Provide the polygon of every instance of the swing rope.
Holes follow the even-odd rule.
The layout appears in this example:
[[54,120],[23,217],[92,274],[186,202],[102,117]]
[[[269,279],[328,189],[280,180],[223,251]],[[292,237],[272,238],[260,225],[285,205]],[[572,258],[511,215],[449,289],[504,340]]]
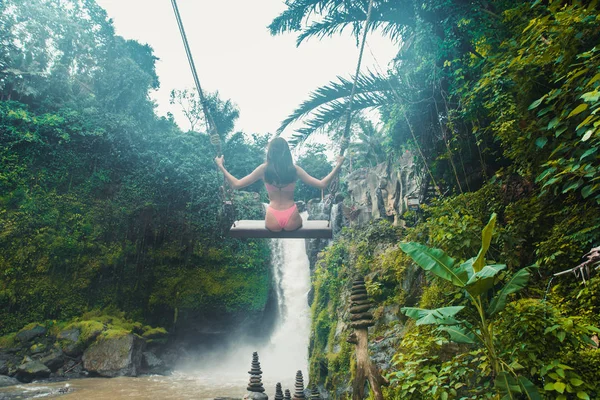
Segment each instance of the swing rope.
[[[370,0],[369,2],[365,24],[362,36],[360,49],[352,88],[348,102],[346,120],[341,143],[339,155],[343,156],[349,145],[350,131],[352,122],[353,102],[356,92],[358,79],[360,72],[367,36],[369,25],[371,21],[374,0]],[[334,198],[339,188],[339,173],[330,185],[330,194],[327,202],[329,202],[328,206],[330,207],[329,212],[328,226],[331,224],[331,210],[333,206]]]
[[[214,148],[216,156],[221,156],[222,152],[220,136],[218,132],[217,127],[208,108],[206,98],[202,89],[198,76],[183,24],[176,0],[171,0],[172,5],[187,57],[201,104],[207,131],[210,137],[210,141]],[[224,204],[229,204],[235,213],[235,208],[233,202],[233,197],[230,190],[227,190],[225,186],[226,182],[223,183],[225,184],[221,187],[220,194],[223,200]],[[234,227],[235,225],[235,214],[234,216]],[[217,173],[219,171],[217,166]]]

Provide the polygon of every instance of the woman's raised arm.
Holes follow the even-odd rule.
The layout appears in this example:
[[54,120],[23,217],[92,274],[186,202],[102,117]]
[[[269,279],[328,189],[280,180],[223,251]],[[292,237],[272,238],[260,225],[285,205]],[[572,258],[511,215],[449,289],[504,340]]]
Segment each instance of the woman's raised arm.
[[300,167],[296,165],[296,169],[298,177],[300,180],[308,185],[321,189],[325,189],[329,184],[334,177],[339,171],[342,165],[344,160],[344,156],[339,156],[337,160],[337,164],[333,169],[327,176],[320,180],[315,178],[310,175]]
[[233,189],[240,189],[250,185],[259,180],[263,178],[266,164],[262,164],[256,168],[253,172],[239,180],[227,171],[223,164],[224,160],[224,156],[220,156],[215,158],[215,162],[219,168],[223,173],[226,179],[229,183]]

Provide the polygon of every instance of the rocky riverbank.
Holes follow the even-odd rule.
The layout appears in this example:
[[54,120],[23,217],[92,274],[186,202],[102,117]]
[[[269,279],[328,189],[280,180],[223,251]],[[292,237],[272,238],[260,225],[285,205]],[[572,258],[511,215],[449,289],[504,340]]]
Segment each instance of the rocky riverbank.
[[176,360],[174,356],[164,349],[167,333],[163,328],[154,328],[127,321],[120,318],[103,315],[91,319],[74,321],[63,324],[30,324],[17,332],[0,338],[0,387],[47,379],[58,380],[95,376],[100,377],[137,376],[143,374],[169,374],[171,363],[164,360]]

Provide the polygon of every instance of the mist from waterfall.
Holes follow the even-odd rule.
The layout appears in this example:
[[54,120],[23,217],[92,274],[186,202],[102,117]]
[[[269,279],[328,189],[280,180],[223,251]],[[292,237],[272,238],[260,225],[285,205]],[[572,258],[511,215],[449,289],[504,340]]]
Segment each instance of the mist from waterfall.
[[[232,342],[224,347],[215,348],[214,351],[204,351],[181,365],[175,375],[180,374],[179,379],[194,379],[200,384],[211,383],[218,386],[231,388],[232,393],[244,393],[249,377],[248,372],[251,362],[252,352],[257,351],[259,355],[264,386],[270,396],[274,391],[275,383],[281,382],[284,388],[293,388],[296,371],[301,370],[308,384],[308,348],[310,332],[310,309],[308,305],[308,293],[310,289],[310,276],[309,263],[304,239],[270,239],[271,263],[273,278],[273,288],[276,292],[277,304],[277,314],[271,336],[260,345],[251,345],[244,341]],[[303,220],[308,220],[308,213],[301,213]]]

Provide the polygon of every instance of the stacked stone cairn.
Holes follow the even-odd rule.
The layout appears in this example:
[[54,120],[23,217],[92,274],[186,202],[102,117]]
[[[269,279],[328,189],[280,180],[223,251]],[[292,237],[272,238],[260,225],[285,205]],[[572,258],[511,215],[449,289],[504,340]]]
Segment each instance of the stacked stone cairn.
[[284,400],[292,400],[291,398],[291,394],[289,389],[286,389],[285,392]]
[[372,313],[368,311],[374,304],[368,299],[368,295],[363,277],[360,277],[353,281],[352,286],[350,300],[350,325],[354,330],[354,335],[349,337],[348,341],[355,344],[356,354],[356,361],[355,378],[352,387],[353,390],[352,395],[352,400],[361,400],[365,398],[365,384],[368,379],[370,389],[375,400],[384,400],[381,387],[385,382],[379,371],[371,361],[368,351],[368,328],[374,325],[374,319]]
[[303,400],[306,398],[304,392],[304,385],[302,373],[299,369],[296,374],[295,389],[293,400]]
[[313,385],[313,386],[310,398],[308,399],[313,400],[322,400],[322,398],[318,389],[316,385]]
[[[368,300],[368,295],[363,277],[360,277],[354,281],[352,285],[351,296],[350,298],[351,302],[350,312],[351,314],[350,319],[352,328],[357,329],[364,329],[374,325],[373,315],[369,311],[373,304],[372,302]],[[356,343],[356,338],[351,336],[352,343]]]
[[250,380],[247,389],[249,393],[244,397],[250,399],[268,399],[268,396],[264,392],[265,390],[261,379],[262,375],[262,372],[260,368],[258,353],[254,351],[252,358],[251,370],[249,372],[250,376]]
[[275,395],[274,400],[284,400],[281,383],[277,383],[276,386]]

